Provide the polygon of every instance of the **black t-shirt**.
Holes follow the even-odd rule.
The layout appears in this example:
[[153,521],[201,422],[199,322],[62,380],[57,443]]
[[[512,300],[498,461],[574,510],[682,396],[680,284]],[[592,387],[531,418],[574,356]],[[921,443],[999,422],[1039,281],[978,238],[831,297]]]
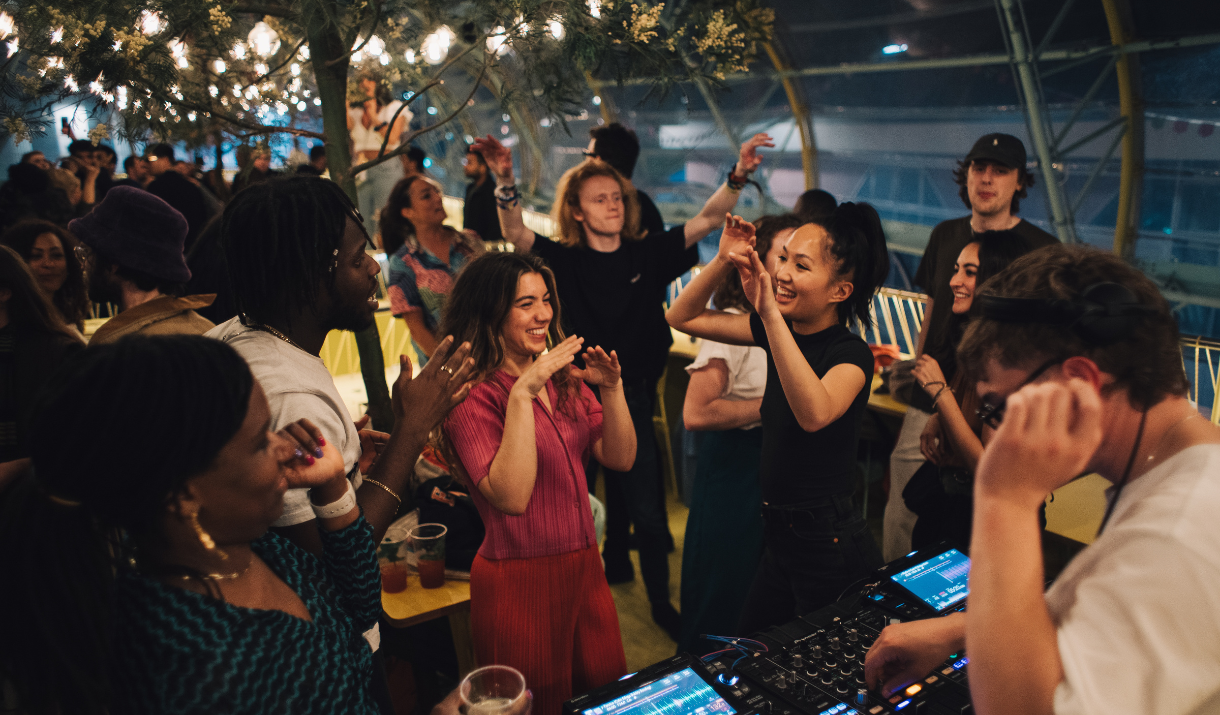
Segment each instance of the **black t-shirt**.
[[639,241],[623,241],[619,249],[606,253],[582,247],[568,247],[536,234],[532,251],[545,260],[555,274],[565,333],[583,337],[585,347],[600,346],[607,351],[617,350],[624,380],[657,380],[664,370],[672,335],[664,317],[663,303],[667,286],[697,263],[699,255],[695,246],[685,247],[684,224],[663,233],[650,235]]
[[830,369],[840,364],[855,364],[865,373],[865,384],[848,409],[838,420],[815,432],[807,432],[799,425],[783,390],[762,320],[757,314],[750,314],[750,326],[755,343],[767,352],[767,380],[761,407],[763,438],[760,477],[763,501],[771,505],[794,505],[830,495],[849,493],[853,490],[860,424],[869,396],[869,385],[874,369],[874,358],[866,342],[842,326],[836,326],[808,335],[793,334],[797,345],[817,376],[822,379]]
[[[932,314],[925,319],[930,321],[923,352],[938,360],[947,381],[951,382],[956,372],[956,339],[960,337],[960,331],[953,331],[953,295],[949,286],[957,259],[962,249],[972,241],[975,235],[970,224],[971,216],[941,222],[934,228],[914,278],[914,283],[924,290],[933,300]],[[1033,249],[1059,243],[1058,238],[1022,219],[1012,230],[1026,240]],[[913,392],[912,406],[927,412],[932,412],[931,398],[922,389]]]
[[471,183],[467,186],[463,214],[463,228],[473,230],[485,241],[499,242],[503,240],[494,192],[495,188],[495,181],[490,176],[480,184]]
[[167,170],[148,185],[147,190],[165,201],[181,213],[188,223],[188,232],[183,251],[189,251],[198,235],[213,214],[203,194],[203,190],[175,170]]
[[644,191],[637,189],[636,192],[640,210],[640,227],[647,234],[661,233],[665,231],[663,218],[659,210],[649,196]]

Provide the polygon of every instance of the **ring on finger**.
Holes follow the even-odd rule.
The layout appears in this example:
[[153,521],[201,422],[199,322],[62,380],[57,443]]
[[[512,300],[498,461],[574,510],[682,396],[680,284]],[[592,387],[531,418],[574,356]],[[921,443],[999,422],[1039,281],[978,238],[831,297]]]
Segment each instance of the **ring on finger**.
[[452,377],[455,373],[454,369],[447,365],[440,366],[440,370],[448,374]]

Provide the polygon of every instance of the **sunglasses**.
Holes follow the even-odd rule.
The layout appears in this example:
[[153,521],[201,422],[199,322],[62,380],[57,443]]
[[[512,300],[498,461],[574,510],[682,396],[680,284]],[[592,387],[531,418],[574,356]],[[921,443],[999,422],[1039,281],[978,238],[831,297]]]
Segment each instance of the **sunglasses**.
[[[995,404],[983,402],[975,412],[981,423],[997,430],[1005,415],[1007,397]],[[1066,358],[1055,358],[1045,363],[1032,372],[1013,392],[1017,391],[1035,381],[1050,368],[1063,362]]]

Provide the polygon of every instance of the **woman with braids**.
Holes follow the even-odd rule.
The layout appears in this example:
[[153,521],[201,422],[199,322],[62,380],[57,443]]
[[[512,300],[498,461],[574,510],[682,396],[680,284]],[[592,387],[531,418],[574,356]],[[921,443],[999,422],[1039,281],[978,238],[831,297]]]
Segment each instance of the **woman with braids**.
[[67,230],[48,221],[33,220],[23,222],[11,228],[0,237],[0,243],[13,249],[28,263],[40,287],[67,323],[83,333],[85,318],[89,316],[91,305],[87,295],[85,279],[81,264],[77,259],[74,252],[78,242]]
[[[534,694],[534,713],[558,715],[565,699],[612,682],[627,670],[616,612],[598,552],[584,471],[590,455],[611,468],[621,469],[633,463],[636,449],[635,432],[624,395],[617,354],[595,346],[584,350],[584,370],[571,366],[584,340],[563,336],[554,276],[539,257],[520,253],[488,253],[472,261],[457,278],[441,329],[470,344],[478,384],[447,419],[439,438],[453,470],[467,482],[486,528],[486,537],[471,568],[471,615],[477,661],[509,665],[523,672]],[[602,404],[598,402],[584,380],[600,388]]]
[[[379,576],[371,527],[360,515],[338,450],[305,419],[272,433],[267,399],[240,355],[222,343],[199,336],[134,336],[91,350],[73,373],[64,374],[42,404],[31,434],[32,466],[7,490],[0,505],[0,564],[7,581],[0,593],[0,672],[15,686],[20,711],[31,713],[378,713],[371,696],[372,652],[360,634],[376,622],[380,609]],[[308,489],[324,554],[317,558],[267,530],[283,509],[282,495],[289,488]],[[73,448],[64,449],[63,434],[73,434]]]
[[[868,345],[846,328],[849,319],[869,320],[872,296],[885,279],[889,264],[884,234],[876,211],[869,204],[842,203],[831,215],[800,227],[780,250],[777,273],[773,280],[755,249],[754,227],[738,217],[729,217],[717,255],[680,295],[666,314],[670,324],[685,333],[736,345],[757,345],[767,352],[767,379],[761,407],[762,433],[761,476],[765,551],[744,606],[737,632],[749,634],[834,602],[843,589],[881,564],[880,554],[864,519],[852,506],[859,424],[867,403],[874,364]],[[751,315],[737,315],[705,308],[713,288],[735,269],[740,273],[744,290],[757,312]]]
[[471,231],[460,232],[443,224],[447,217],[440,187],[425,176],[417,174],[397,182],[381,214],[380,226],[382,245],[388,258],[389,268],[388,290],[393,315],[404,319],[409,327],[412,343],[424,365],[438,344],[437,330],[443,309],[455,276],[471,259],[485,251],[483,241]]

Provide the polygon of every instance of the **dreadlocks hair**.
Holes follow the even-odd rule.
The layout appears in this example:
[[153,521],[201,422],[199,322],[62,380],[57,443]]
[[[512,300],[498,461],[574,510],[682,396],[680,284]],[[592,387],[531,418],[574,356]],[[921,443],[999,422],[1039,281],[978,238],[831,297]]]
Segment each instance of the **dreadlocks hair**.
[[236,195],[223,212],[221,230],[221,244],[237,310],[242,323],[275,321],[287,323],[293,311],[300,307],[315,308],[322,292],[333,287],[335,262],[349,218],[364,232],[363,223],[353,203],[336,183],[316,177],[293,176],[254,184]]
[[[189,479],[205,471],[239,429],[247,414],[255,380],[244,360],[225,343],[200,336],[135,336],[88,350],[53,379],[33,418],[29,444],[33,467],[17,476],[0,501],[0,570],[7,580],[0,592],[0,610],[20,616],[0,618],[0,675],[15,687],[20,711],[35,715],[118,713],[109,677],[115,629],[116,575],[130,573],[138,546],[163,540],[163,519],[170,504],[180,495]],[[62,437],[64,429],[73,431],[73,448],[65,450]],[[173,416],[169,419],[148,419],[150,415]],[[115,450],[120,442],[131,449]]]

